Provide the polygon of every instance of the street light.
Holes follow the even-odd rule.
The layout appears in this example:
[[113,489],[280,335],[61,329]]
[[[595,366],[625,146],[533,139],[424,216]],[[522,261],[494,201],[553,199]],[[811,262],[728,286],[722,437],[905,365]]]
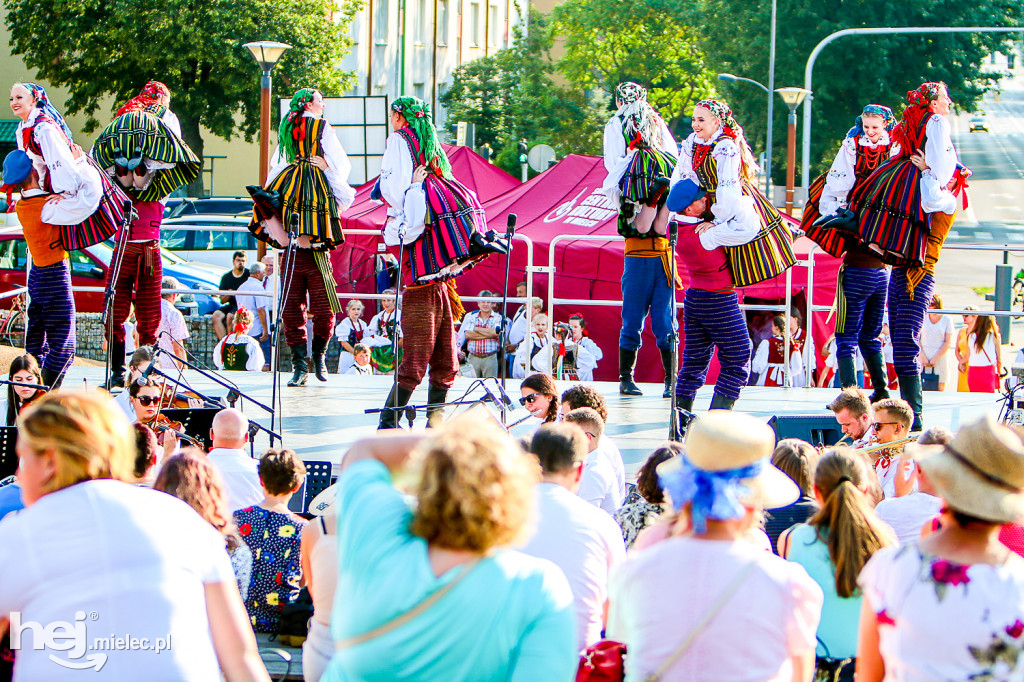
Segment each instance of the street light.
[[762,89],[768,96],[768,112],[766,132],[765,181],[765,195],[769,197],[771,178],[772,156],[772,147],[773,113],[772,104],[773,102],[771,90],[761,83],[755,80],[734,75],[730,73],[718,73],[718,79],[727,82],[741,81],[751,83]]
[[795,169],[796,161],[796,109],[812,91],[802,88],[788,87],[776,89],[776,93],[780,95],[789,110],[786,185],[786,212],[792,216],[794,200]]
[[[258,184],[263,184],[269,171],[270,149],[269,143],[270,131],[271,79],[272,70],[281,57],[291,46],[280,42],[270,41],[257,41],[242,45],[248,49],[262,70],[260,108],[260,155]],[[262,258],[266,252],[266,244],[261,240],[258,243],[258,257]]]

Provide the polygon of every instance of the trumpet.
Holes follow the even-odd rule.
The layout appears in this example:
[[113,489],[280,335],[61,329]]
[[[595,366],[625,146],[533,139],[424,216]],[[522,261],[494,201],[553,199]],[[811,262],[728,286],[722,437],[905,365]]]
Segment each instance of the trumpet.
[[898,440],[889,443],[879,444],[863,448],[856,448],[855,450],[860,453],[869,454],[878,451],[888,449],[897,448],[902,451],[903,447],[910,442],[916,442],[920,435],[914,435]]

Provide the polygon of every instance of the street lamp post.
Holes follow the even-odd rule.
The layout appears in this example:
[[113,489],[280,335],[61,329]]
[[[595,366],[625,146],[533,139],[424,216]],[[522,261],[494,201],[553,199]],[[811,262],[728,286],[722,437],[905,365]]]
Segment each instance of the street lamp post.
[[767,87],[758,81],[751,79],[737,76],[730,73],[718,73],[718,79],[723,81],[730,82],[741,81],[753,84],[764,90],[768,97],[768,113],[766,133],[765,180],[765,195],[769,197],[771,179],[772,157],[772,136],[773,124],[772,117],[773,113],[772,102],[773,104],[772,91]]
[[[260,108],[260,155],[258,184],[263,184],[269,171],[270,151],[269,141],[270,135],[271,73],[274,67],[281,57],[291,46],[283,43],[271,41],[257,41],[242,45],[248,49],[262,70]],[[262,258],[266,252],[266,244],[262,241],[258,241],[258,257]]]
[[796,158],[796,126],[797,120],[796,111],[798,107],[811,92],[807,89],[792,87],[775,89],[789,109],[786,183],[786,213],[791,215],[793,211]]

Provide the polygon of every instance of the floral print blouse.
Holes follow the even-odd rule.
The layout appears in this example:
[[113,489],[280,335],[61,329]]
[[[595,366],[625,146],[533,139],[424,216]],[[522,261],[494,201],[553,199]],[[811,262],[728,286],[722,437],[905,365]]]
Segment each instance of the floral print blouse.
[[301,575],[300,556],[300,537],[306,522],[294,515],[275,512],[256,506],[236,510],[233,516],[240,535],[252,553],[252,565],[248,593],[245,603],[250,620],[256,632],[276,632],[281,610],[285,604],[292,602],[298,594]]

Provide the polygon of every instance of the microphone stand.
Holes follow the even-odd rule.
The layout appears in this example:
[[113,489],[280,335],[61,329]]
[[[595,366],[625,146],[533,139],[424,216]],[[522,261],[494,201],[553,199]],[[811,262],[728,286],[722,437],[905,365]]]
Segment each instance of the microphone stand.
[[[297,246],[297,232],[299,220],[298,213],[293,213],[290,223],[289,241],[285,251],[283,266],[279,271],[278,278],[282,285],[273,332],[271,348],[271,370],[273,375],[271,408],[262,407],[271,413],[271,430],[275,427],[275,408],[282,408],[284,402],[277,402],[281,399],[279,385],[280,381],[279,362],[280,336],[283,325],[283,309],[290,293],[294,271],[295,250]],[[283,423],[283,409],[281,419]]]
[[[504,277],[503,294],[501,311],[502,317],[500,342],[501,372],[500,377],[502,390],[504,394],[506,378],[508,371],[507,355],[506,351],[509,327],[509,320],[507,312],[508,285],[510,270],[510,264],[513,246],[513,238],[515,231],[517,217],[516,213],[509,213],[507,217],[506,235],[507,247]],[[507,418],[507,410],[505,404],[501,401],[501,422],[505,426]]]
[[[245,399],[274,416],[274,409],[256,400],[239,390],[237,386],[219,377],[216,372],[204,369],[163,349],[154,353],[154,359],[151,363],[155,362],[158,355],[162,354],[174,359],[189,368],[194,370],[202,376],[218,384],[231,392],[237,393],[239,397]],[[201,397],[201,394],[186,383],[173,379],[178,386],[184,386]],[[153,367],[146,370],[158,373],[169,379],[168,375]],[[217,404],[218,401],[210,401]],[[143,376],[147,376],[144,372]]]
[[671,260],[671,307],[672,323],[669,335],[672,373],[671,377],[666,377],[666,381],[670,389],[670,413],[669,440],[681,441],[684,431],[677,418],[677,399],[676,388],[679,360],[678,356],[679,348],[678,318],[676,280],[677,276],[676,246],[678,235],[678,221],[672,220],[668,224]]
[[113,349],[114,330],[113,325],[113,305],[116,294],[115,286],[121,271],[125,248],[129,237],[132,209],[132,201],[126,201],[123,206],[124,212],[124,218],[108,271],[108,280],[106,289],[104,293],[104,308],[101,320],[101,324],[105,329],[108,345],[105,362],[105,383],[108,389],[113,387],[110,378],[111,364],[110,354]]
[[[366,414],[383,412],[387,409],[393,413],[399,410],[397,407],[398,397],[397,393],[398,357],[399,322],[401,311],[399,306],[403,280],[402,272],[404,259],[404,248],[406,233],[406,225],[403,217],[398,227],[399,252],[395,285],[395,309],[392,344],[392,356],[394,364],[392,388],[388,396],[393,398],[389,407],[387,398],[384,408],[369,410],[365,410]],[[395,415],[395,424],[397,428],[400,417]]]

